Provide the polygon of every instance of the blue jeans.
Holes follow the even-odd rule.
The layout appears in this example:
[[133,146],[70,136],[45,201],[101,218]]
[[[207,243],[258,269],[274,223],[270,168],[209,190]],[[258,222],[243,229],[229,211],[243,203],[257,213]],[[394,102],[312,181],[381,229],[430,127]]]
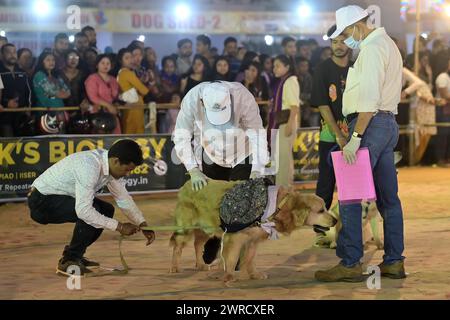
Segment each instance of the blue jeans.
[[[361,142],[361,147],[367,147],[369,151],[377,198],[376,205],[383,219],[384,237],[384,250],[383,263],[390,264],[405,259],[402,255],[404,249],[403,216],[400,200],[398,196],[398,188],[397,175],[394,160],[394,149],[398,141],[399,131],[394,115],[386,113],[378,113],[371,120],[365,132]],[[362,239],[362,208],[360,203],[344,205],[340,203],[339,210],[342,223],[342,228],[339,233],[336,253],[344,266],[351,267],[359,263],[364,253]],[[349,125],[350,132],[353,132],[356,121],[355,118]]]

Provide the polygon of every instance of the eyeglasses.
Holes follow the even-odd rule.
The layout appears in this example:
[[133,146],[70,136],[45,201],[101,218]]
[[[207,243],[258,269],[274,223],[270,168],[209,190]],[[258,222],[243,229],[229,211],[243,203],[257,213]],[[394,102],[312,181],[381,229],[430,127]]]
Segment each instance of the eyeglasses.
[[68,59],[71,60],[79,60],[80,59],[79,56],[69,56]]

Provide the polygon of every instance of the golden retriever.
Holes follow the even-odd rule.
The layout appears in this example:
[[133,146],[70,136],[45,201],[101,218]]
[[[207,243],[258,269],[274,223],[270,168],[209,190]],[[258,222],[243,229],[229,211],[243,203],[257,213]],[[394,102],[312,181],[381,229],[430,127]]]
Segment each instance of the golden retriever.
[[[180,227],[179,231],[174,232],[171,238],[170,243],[173,248],[173,256],[170,272],[174,273],[181,272],[180,265],[180,260],[183,248],[193,235],[196,258],[196,271],[210,270],[203,260],[203,249],[206,242],[212,237],[223,237],[223,249],[222,254],[225,274],[223,280],[227,283],[235,280],[234,270],[239,259],[240,263],[240,270],[246,272],[250,279],[264,279],[268,276],[256,270],[254,260],[258,244],[268,238],[268,233],[258,225],[249,227],[234,233],[224,233],[220,228],[220,218],[219,213],[221,201],[226,191],[232,188],[238,182],[234,181],[230,182],[214,180],[208,180],[208,185],[199,191],[193,191],[189,181],[180,189],[175,214],[176,226]],[[277,210],[271,218],[277,232],[288,235],[293,231],[305,225],[312,226],[326,230],[335,224],[336,220],[325,210],[325,205],[322,199],[312,194],[304,194],[291,188],[279,187],[277,195]],[[192,226],[200,226],[194,230]]]

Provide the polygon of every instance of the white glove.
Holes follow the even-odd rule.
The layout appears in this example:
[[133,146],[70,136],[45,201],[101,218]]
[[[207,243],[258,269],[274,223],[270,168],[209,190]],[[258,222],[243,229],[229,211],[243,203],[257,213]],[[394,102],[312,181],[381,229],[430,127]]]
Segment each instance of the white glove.
[[207,176],[202,173],[199,169],[200,168],[194,168],[190,170],[189,173],[191,177],[191,182],[192,188],[194,191],[198,191],[200,190],[207,185]]
[[261,173],[258,171],[252,171],[250,175],[250,179],[256,179],[261,177]]
[[356,162],[356,153],[358,150],[360,146],[361,140],[361,138],[356,137],[352,136],[349,142],[344,146],[343,151],[344,158],[346,163],[348,164],[352,164]]

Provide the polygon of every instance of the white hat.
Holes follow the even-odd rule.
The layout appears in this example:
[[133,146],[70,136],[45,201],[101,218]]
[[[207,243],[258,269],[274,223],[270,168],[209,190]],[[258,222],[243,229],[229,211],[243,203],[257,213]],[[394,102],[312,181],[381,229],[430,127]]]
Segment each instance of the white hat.
[[215,82],[208,84],[204,87],[201,98],[202,98],[206,111],[207,120],[214,125],[222,125],[230,121],[231,117],[231,99],[230,92],[227,86],[220,82]]
[[361,20],[369,15],[367,11],[358,6],[354,5],[350,5],[341,8],[336,11],[336,31],[329,37],[332,39],[336,38],[343,32],[345,28]]

